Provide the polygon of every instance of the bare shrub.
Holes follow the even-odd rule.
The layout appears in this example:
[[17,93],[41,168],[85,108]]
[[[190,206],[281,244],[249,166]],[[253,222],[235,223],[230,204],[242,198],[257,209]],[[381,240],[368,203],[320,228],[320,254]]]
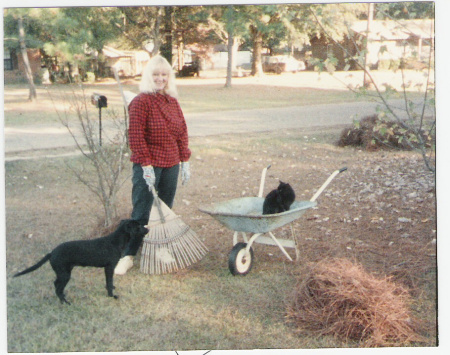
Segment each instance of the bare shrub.
[[[75,86],[70,86],[69,93],[60,92],[60,100],[66,104],[63,112],[56,110],[60,121],[67,129],[71,135],[78,149],[82,154],[84,158],[79,165],[75,166],[68,165],[68,167],[81,182],[96,196],[103,206],[105,226],[110,226],[117,217],[117,195],[121,187],[130,176],[123,173],[127,163],[126,157],[130,154],[127,142],[127,134],[126,119],[120,116],[113,110],[107,110],[108,132],[103,131],[103,139],[100,138],[99,121],[95,116],[91,103],[82,86]],[[76,87],[81,89],[76,91]]]

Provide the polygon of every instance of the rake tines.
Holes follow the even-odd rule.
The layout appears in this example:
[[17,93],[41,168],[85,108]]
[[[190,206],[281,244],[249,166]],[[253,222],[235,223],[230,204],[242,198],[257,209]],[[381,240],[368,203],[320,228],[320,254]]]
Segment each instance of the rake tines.
[[201,241],[196,233],[187,225],[166,205],[158,198],[156,192],[154,191],[155,200],[150,217],[148,226],[149,232],[145,238],[142,249],[140,266],[141,272],[149,274],[159,274],[170,273],[185,268],[202,259],[207,252],[207,248]]

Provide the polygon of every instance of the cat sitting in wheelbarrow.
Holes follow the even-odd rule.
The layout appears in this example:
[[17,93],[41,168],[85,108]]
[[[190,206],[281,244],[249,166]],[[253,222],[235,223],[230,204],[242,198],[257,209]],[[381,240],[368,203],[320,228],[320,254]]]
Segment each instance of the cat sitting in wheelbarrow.
[[295,200],[295,193],[293,189],[289,183],[285,183],[280,180],[279,186],[275,189],[270,192],[265,198],[263,206],[263,215],[281,213],[289,210],[291,205]]

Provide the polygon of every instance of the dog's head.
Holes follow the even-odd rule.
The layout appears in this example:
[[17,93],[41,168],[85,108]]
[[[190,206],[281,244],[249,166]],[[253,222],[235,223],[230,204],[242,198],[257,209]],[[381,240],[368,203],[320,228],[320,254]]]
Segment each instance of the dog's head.
[[137,238],[142,239],[148,233],[148,229],[143,226],[136,221],[131,219],[127,219],[121,221],[115,232],[108,236],[112,237],[112,243],[116,246],[122,251],[130,241]]
[[122,220],[120,225],[123,229],[130,237],[135,236],[145,236],[148,232],[149,230],[138,222],[134,220],[129,219],[127,220]]

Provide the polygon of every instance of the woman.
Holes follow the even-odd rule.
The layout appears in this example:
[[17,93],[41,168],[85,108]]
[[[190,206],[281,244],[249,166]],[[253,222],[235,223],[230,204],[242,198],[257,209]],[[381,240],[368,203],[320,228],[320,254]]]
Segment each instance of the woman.
[[[177,99],[178,95],[175,83],[175,77],[171,67],[167,60],[158,55],[152,58],[144,70],[139,87],[140,94],[135,97],[129,105],[129,143],[132,155],[130,159],[133,163],[132,192],[132,202],[133,208],[131,218],[143,225],[148,223],[150,212],[153,202],[152,186],[158,191],[158,195],[171,209],[177,188],[177,182],[181,164],[181,171],[182,185],[186,184],[190,177],[190,167],[188,161],[192,153],[188,147],[188,134],[185,119]],[[124,253],[124,257],[120,261],[115,270],[116,275],[124,275],[133,264],[133,259],[142,243],[142,238],[135,240],[131,240]]]

